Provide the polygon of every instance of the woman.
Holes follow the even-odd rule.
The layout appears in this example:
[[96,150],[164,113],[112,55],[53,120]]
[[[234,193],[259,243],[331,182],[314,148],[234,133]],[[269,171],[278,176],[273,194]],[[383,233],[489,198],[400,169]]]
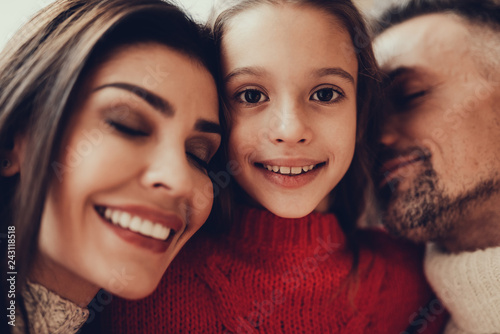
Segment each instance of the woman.
[[143,298],[155,289],[166,268],[183,245],[207,219],[213,202],[213,189],[208,173],[208,164],[220,145],[221,131],[218,114],[218,99],[209,44],[196,25],[177,8],[160,0],[90,0],[60,0],[44,9],[16,35],[0,57],[0,91],[1,231],[15,241],[15,249],[2,247],[3,260],[9,255],[11,261],[2,261],[2,289],[2,309],[9,309],[9,323],[2,321],[2,333],[75,333],[87,319],[88,311],[85,307],[101,287],[121,297],[132,299]]

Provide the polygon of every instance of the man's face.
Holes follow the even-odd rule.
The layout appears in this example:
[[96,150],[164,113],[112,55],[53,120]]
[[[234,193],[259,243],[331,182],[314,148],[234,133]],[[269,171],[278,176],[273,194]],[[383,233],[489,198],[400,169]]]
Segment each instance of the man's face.
[[[473,233],[472,227],[481,229],[482,214],[491,214],[493,195],[498,196],[500,185],[500,81],[497,71],[488,72],[472,50],[470,41],[474,39],[464,21],[450,14],[432,14],[415,18],[394,26],[384,32],[375,39],[375,53],[383,72],[388,75],[388,117],[385,121],[381,140],[383,151],[379,160],[380,197],[384,222],[390,231],[417,241],[443,241],[454,238],[460,233]],[[481,50],[485,55],[491,50]]]

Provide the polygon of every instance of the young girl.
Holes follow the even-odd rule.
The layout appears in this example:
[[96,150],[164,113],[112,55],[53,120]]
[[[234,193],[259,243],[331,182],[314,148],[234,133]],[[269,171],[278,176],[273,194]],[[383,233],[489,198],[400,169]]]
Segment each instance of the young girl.
[[367,169],[367,145],[374,132],[368,125],[375,112],[377,76],[375,61],[362,18],[350,1],[302,0],[289,1],[243,0],[223,8],[214,23],[213,31],[220,48],[220,62],[224,88],[223,100],[230,119],[227,172],[231,172],[238,185],[232,225],[226,234],[197,236],[175,261],[153,295],[137,303],[121,301],[114,306],[106,320],[106,332],[152,333],[156,332],[219,333],[401,333],[409,327],[420,332],[437,332],[443,321],[437,317],[444,309],[437,307],[433,315],[425,306],[432,296],[421,272],[421,252],[410,245],[395,241],[379,230],[354,233],[356,219],[363,203],[362,185],[368,181],[363,171]]
[[89,316],[87,305],[101,288],[125,298],[143,298],[155,289],[166,268],[183,245],[206,220],[212,206],[213,192],[206,165],[218,148],[221,139],[218,112],[218,98],[208,44],[197,26],[175,7],[159,0],[112,0],[100,1],[60,0],[41,11],[14,39],[5,49],[0,58],[0,190],[1,232],[9,237],[2,241],[2,274],[1,309],[8,313],[2,320],[0,333],[75,333]]

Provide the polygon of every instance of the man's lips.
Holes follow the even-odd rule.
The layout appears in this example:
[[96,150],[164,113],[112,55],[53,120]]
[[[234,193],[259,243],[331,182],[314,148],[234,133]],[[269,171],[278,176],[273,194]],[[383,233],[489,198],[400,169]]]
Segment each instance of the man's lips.
[[392,180],[399,174],[403,171],[408,171],[409,166],[424,160],[426,156],[420,155],[411,155],[407,156],[403,156],[399,157],[389,160],[382,164],[380,171],[380,182],[379,186],[382,187],[384,186]]

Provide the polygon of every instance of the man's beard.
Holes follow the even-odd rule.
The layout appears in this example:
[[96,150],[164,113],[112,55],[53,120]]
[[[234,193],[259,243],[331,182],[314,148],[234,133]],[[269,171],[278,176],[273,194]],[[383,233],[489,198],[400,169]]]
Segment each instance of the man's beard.
[[[500,192],[500,181],[492,177],[486,180],[481,180],[459,195],[454,197],[447,195],[429,159],[425,159],[423,163],[423,170],[412,180],[409,188],[402,191],[398,190],[398,179],[394,180],[379,191],[378,198],[382,213],[382,221],[391,234],[404,237],[417,242],[422,242],[444,240],[456,234],[459,226],[470,217],[470,211],[494,194]],[[457,179],[457,183],[463,180]]]

